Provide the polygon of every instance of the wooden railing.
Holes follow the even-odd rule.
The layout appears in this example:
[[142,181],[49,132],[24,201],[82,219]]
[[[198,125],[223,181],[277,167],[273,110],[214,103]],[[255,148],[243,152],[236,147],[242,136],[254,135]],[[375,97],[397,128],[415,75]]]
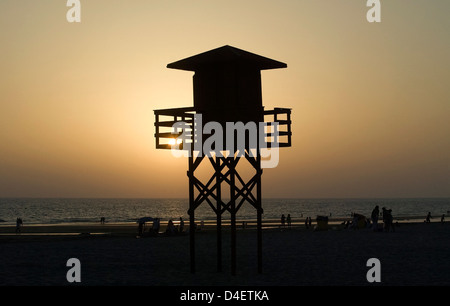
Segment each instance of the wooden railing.
[[[186,123],[184,131],[186,137],[192,139],[192,133],[194,125],[194,118],[196,111],[194,107],[187,107],[183,108],[163,109],[154,111],[155,117],[155,135],[157,149],[172,149],[173,145],[177,144],[176,139],[183,134],[181,131],[175,131],[174,125],[182,122]],[[291,114],[291,109],[287,108],[275,108],[272,110],[264,110],[264,124],[267,128],[265,128],[265,141],[260,146],[260,148],[289,147],[292,145]],[[276,130],[274,130],[274,123],[276,123]],[[181,143],[179,149],[183,149]]]

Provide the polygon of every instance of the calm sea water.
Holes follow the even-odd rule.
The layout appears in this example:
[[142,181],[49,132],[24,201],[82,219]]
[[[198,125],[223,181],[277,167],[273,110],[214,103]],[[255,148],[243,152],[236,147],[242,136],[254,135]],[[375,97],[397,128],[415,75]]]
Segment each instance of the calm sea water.
[[[135,222],[138,218],[146,216],[158,217],[164,220],[183,218],[188,219],[188,199],[104,199],[30,198],[2,198],[0,202],[0,224],[6,225],[15,224],[16,217],[22,217],[24,224],[54,224],[84,222],[99,222],[101,216],[105,217],[107,222]],[[450,213],[450,198],[431,198],[429,199],[263,199],[263,206],[264,212],[263,219],[279,219],[282,214],[291,214],[292,219],[310,216],[325,215],[335,217],[348,217],[351,213],[355,212],[369,216],[375,205],[392,209],[394,217],[401,217],[426,216],[429,210],[434,218],[439,219],[442,214]],[[206,202],[196,210],[196,220],[215,220],[215,214]],[[238,219],[256,219],[256,212],[251,205],[245,203],[238,213]],[[224,213],[223,219],[229,219],[229,213]]]

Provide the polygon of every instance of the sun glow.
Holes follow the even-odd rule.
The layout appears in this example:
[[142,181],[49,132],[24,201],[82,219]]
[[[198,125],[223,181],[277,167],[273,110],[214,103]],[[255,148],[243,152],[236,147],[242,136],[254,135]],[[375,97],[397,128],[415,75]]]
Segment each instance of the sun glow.
[[182,143],[182,139],[171,138],[168,143],[172,146],[181,144]]

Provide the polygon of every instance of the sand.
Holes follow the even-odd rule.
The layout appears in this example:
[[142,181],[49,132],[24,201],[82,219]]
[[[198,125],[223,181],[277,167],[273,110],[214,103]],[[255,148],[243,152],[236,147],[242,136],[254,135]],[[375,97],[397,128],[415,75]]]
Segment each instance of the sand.
[[93,224],[38,226],[25,226],[20,234],[14,234],[14,226],[0,226],[1,277],[0,285],[25,286],[41,285],[60,286],[69,285],[65,276],[69,269],[66,265],[68,258],[78,258],[81,263],[81,285],[90,286],[126,285],[143,286],[305,286],[374,286],[366,280],[367,271],[371,268],[366,265],[369,258],[379,258],[381,266],[381,282],[375,285],[388,286],[450,286],[450,222],[442,223],[405,222],[398,225],[395,232],[373,232],[369,229],[347,230],[337,228],[321,231],[315,231],[298,224],[291,229],[281,229],[276,226],[267,226],[263,233],[263,274],[257,274],[256,257],[256,232],[252,226],[245,229],[239,228],[237,234],[237,274],[233,277],[230,272],[230,231],[225,227],[223,234],[223,272],[218,273],[216,269],[216,234],[210,224],[196,234],[196,273],[191,275],[189,267],[189,235],[165,236],[136,238],[137,224]]

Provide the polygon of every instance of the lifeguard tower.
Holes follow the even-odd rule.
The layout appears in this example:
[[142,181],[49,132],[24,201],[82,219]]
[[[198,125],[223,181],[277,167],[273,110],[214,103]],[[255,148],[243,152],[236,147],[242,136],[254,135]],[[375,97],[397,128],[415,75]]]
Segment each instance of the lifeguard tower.
[[[195,273],[195,231],[193,226],[195,222],[195,210],[202,204],[207,203],[217,216],[217,270],[222,272],[222,217],[224,213],[230,213],[231,251],[231,272],[234,276],[236,272],[236,214],[245,202],[255,208],[257,217],[257,272],[262,273],[262,213],[261,182],[262,170],[260,153],[262,149],[274,149],[291,146],[291,110],[287,108],[276,108],[272,110],[265,110],[262,101],[261,70],[287,68],[286,64],[227,45],[168,64],[169,68],[195,72],[193,79],[194,106],[179,108],[154,110],[156,149],[173,149],[173,145],[179,145],[174,139],[183,135],[174,128],[175,123],[184,122],[187,127],[184,132],[188,131],[189,145],[184,142],[178,148],[188,151],[188,169],[187,174],[189,182],[190,266],[191,272]],[[198,154],[195,148],[200,148],[208,135],[204,135],[202,128],[209,122],[215,122],[221,125],[225,131],[225,124],[240,122],[244,123],[255,122],[258,130],[257,134],[265,136],[254,141],[245,140],[245,150],[239,154],[234,150],[230,155],[212,154]],[[202,162],[210,163],[212,167],[209,179],[203,181],[196,175],[196,171]],[[246,180],[239,173],[239,165],[246,161],[252,170],[251,178]],[[203,115],[201,122],[196,122],[195,117],[199,114]],[[224,141],[229,136],[223,132]],[[223,190],[230,191],[223,195]],[[250,132],[244,134],[250,137]],[[234,149],[239,147],[234,143]]]

